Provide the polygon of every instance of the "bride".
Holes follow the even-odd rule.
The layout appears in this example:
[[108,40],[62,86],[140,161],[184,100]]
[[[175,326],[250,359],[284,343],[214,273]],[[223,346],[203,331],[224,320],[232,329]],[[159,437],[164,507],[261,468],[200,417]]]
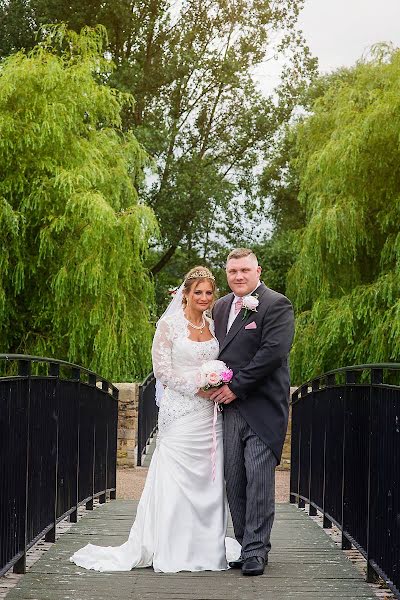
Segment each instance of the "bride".
[[137,567],[153,566],[156,572],[200,571],[205,570],[217,571],[228,569],[227,561],[238,559],[241,547],[235,539],[225,538],[227,522],[227,510],[223,474],[222,416],[219,412],[215,423],[214,403],[209,399],[211,392],[200,390],[197,382],[201,364],[218,357],[219,347],[214,334],[213,321],[204,314],[214,303],[216,287],[212,273],[204,267],[195,267],[189,272],[164,315],[159,320],[154,338],[152,352],[154,373],[157,380],[157,401],[160,406],[157,442],[135,519],[126,543],[117,547],[100,547],[89,544],[75,553],[70,560],[79,566],[100,571],[125,571]]

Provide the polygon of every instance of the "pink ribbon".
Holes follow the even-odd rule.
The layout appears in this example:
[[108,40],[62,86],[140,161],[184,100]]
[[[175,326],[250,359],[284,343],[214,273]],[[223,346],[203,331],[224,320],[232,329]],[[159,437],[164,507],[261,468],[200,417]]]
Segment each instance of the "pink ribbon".
[[212,425],[212,450],[211,454],[212,472],[212,480],[215,481],[216,469],[216,451],[217,447],[216,432],[216,424],[219,410],[219,406],[217,402],[214,402],[213,427]]

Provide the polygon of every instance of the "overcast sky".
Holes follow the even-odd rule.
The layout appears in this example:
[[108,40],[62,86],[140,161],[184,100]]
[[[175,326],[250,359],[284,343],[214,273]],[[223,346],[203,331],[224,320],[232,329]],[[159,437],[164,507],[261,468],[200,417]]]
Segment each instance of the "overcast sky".
[[378,42],[391,42],[400,47],[400,0],[305,0],[305,6],[300,18],[300,25],[310,46],[311,51],[318,57],[321,71],[329,71],[341,66],[349,66],[354,64],[370,46]]
[[[352,66],[373,45],[379,42],[392,42],[395,46],[400,47],[400,0],[305,0],[305,6],[300,16],[300,27],[303,31],[312,53],[319,58],[319,67],[321,72],[331,71],[342,66]],[[261,88],[269,94],[279,82],[279,75],[281,67],[281,61],[269,61],[256,70],[256,77],[259,81]]]

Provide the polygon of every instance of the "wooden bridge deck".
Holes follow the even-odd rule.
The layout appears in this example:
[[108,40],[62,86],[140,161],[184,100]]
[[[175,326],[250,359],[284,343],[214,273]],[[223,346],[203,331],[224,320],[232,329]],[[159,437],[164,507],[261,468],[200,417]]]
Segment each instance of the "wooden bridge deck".
[[243,577],[239,571],[166,574],[157,574],[150,568],[121,573],[99,573],[82,569],[69,562],[70,554],[88,542],[104,545],[117,545],[125,541],[133,519],[137,503],[132,501],[116,500],[100,506],[85,516],[56,542],[53,547],[40,558],[14,588],[6,596],[7,600],[199,600],[295,600],[365,599],[376,600],[376,596],[353,565],[320,527],[294,505],[278,504],[269,565],[262,577]]

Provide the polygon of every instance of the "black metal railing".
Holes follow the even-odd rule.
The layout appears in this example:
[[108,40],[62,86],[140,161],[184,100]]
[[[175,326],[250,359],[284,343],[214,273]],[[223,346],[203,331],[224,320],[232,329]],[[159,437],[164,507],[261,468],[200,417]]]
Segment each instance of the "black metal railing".
[[292,394],[292,433],[290,499],[303,508],[308,502],[310,515],[316,515],[317,508],[324,515],[323,527],[331,527],[333,523],[342,531],[342,549],[348,549],[353,544],[367,559],[367,581],[374,581],[379,575],[385,580],[395,595],[400,599],[400,364],[375,364],[348,367],[324,374],[301,386]]
[[107,381],[89,370],[63,361],[41,357],[1,354],[0,359],[0,576],[12,567],[16,573],[24,573],[26,569],[26,551],[43,536],[49,541],[55,541],[56,524],[68,516],[73,523],[77,521],[77,508],[85,502],[88,509],[93,509],[93,499],[97,497],[102,504],[108,491],[112,500],[116,497],[116,456],[118,409],[118,390]]
[[137,465],[141,467],[143,457],[146,453],[147,446],[150,440],[156,432],[157,426],[158,408],[155,402],[155,378],[153,373],[151,372],[139,387],[138,423],[137,444]]

